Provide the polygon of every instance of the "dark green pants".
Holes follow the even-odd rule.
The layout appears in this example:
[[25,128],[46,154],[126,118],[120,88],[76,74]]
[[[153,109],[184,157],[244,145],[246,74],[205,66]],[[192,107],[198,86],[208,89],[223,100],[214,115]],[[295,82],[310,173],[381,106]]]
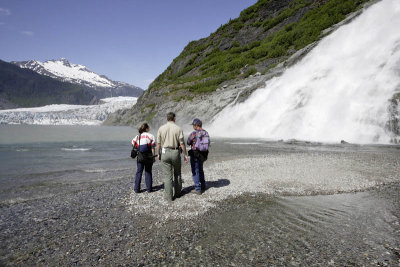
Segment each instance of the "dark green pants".
[[179,150],[165,149],[165,153],[162,153],[161,158],[164,175],[164,195],[167,200],[172,200],[174,196],[176,197],[180,194],[182,189],[181,168],[181,159]]

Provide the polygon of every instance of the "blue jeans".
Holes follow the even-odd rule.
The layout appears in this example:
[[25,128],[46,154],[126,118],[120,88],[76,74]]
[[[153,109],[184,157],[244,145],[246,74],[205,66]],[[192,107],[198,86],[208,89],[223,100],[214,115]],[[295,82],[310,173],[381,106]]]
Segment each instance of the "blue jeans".
[[138,193],[140,192],[140,188],[143,170],[145,170],[145,180],[147,191],[147,192],[151,192],[152,186],[152,168],[153,162],[151,162],[141,163],[137,162],[137,169],[135,183],[134,190],[137,194]]
[[197,191],[204,191],[205,189],[205,181],[203,167],[203,161],[195,157],[191,156],[190,159],[192,174],[193,179],[196,192]]

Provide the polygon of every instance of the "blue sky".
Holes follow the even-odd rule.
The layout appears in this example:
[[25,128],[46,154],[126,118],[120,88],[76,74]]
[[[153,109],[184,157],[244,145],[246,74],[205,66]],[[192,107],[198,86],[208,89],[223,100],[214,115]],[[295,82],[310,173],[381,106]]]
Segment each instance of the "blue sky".
[[93,71],[107,76],[113,80],[123,81],[146,89],[149,83],[165,70],[175,57],[179,55],[188,42],[206,37],[231,18],[237,18],[241,11],[258,1],[254,0],[107,0],[0,0],[0,59],[6,61],[20,61],[33,59],[43,61],[52,59],[67,58],[70,62],[84,65]]

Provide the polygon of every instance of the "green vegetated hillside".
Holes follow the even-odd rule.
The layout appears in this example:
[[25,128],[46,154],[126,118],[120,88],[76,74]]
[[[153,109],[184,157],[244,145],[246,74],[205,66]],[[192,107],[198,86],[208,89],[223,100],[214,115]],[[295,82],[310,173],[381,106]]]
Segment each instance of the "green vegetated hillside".
[[39,74],[29,69],[23,69],[13,64],[5,62],[0,60],[0,109],[19,107],[34,107],[52,104],[88,104],[97,101],[96,96],[86,87],[64,82],[45,76]]
[[157,116],[163,116],[165,111],[159,109],[160,104],[170,100],[176,103],[183,101],[188,102],[200,99],[202,95],[212,94],[218,89],[223,90],[227,86],[257,73],[264,74],[287,59],[297,51],[318,40],[324,35],[324,30],[345,19],[348,14],[361,8],[367,0],[260,0],[255,4],[242,11],[238,17],[219,27],[216,31],[206,38],[190,42],[162,74],[158,76],[145,93],[139,98],[138,102],[130,111],[126,111],[110,117],[108,124],[131,124],[135,125],[144,120],[150,121]]
[[190,42],[181,53],[172,63],[150,86],[150,90],[168,86],[171,92],[182,90],[199,93],[213,91],[217,89],[221,83],[232,79],[246,77],[259,71],[264,72],[286,57],[298,50],[319,39],[323,30],[330,27],[344,19],[346,15],[360,7],[367,0],[332,0],[328,1],[304,0],[260,0],[254,5],[242,11],[239,17],[230,21],[208,37],[197,41]]

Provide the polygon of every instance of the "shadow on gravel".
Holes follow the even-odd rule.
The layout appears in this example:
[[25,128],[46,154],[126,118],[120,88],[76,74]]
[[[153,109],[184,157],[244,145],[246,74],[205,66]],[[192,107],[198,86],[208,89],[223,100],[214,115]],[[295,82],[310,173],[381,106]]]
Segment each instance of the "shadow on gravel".
[[152,189],[153,192],[160,191],[158,190],[164,189],[164,184],[160,184],[162,185],[153,186]]
[[[205,191],[206,191],[211,188],[218,188],[222,187],[227,186],[231,183],[230,182],[228,179],[220,179],[217,181],[206,181],[206,187]],[[182,189],[181,193],[181,197],[189,193],[196,188],[194,186],[193,184],[192,186],[186,187]]]
[[[160,184],[162,185],[152,186],[152,188],[151,192],[154,192],[164,189],[164,184]],[[147,192],[146,191],[146,189],[142,189],[138,192],[141,193]]]

